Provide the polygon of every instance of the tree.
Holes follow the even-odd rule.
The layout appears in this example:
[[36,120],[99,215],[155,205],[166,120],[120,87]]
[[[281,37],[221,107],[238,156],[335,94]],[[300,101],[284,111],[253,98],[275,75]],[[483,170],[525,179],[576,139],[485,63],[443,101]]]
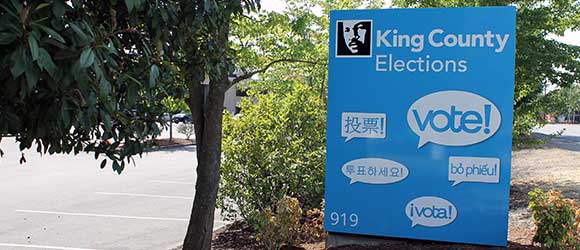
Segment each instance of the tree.
[[466,0],[430,0],[426,1],[412,0],[394,0],[393,4],[404,7],[442,7],[515,5],[517,9],[516,38],[516,57],[513,134],[516,140],[522,136],[529,135],[534,127],[541,123],[540,111],[542,111],[544,102],[542,93],[545,85],[549,83],[564,87],[580,81],[580,47],[557,42],[547,36],[551,34],[562,35],[567,30],[580,30],[580,20],[578,16],[580,12],[580,5],[577,1],[571,0],[556,1],[500,0],[489,1],[485,0],[470,1]]
[[177,99],[171,96],[167,96],[161,101],[163,105],[168,113],[170,138],[170,142],[172,141],[173,123],[173,115],[180,111],[182,111],[187,108],[188,108],[187,105],[183,99]]
[[575,121],[575,111],[580,110],[580,86],[576,85],[570,85],[550,92],[546,95],[546,99],[543,111],[547,113],[551,113],[557,116],[565,114],[568,116],[568,120]]
[[[159,50],[153,46],[156,41],[172,33],[171,29],[160,29],[175,20],[174,5],[159,5],[152,1],[146,3],[131,1],[84,1],[76,0],[68,2],[64,0],[44,1],[24,1],[13,0],[0,2],[0,89],[0,138],[14,134],[21,150],[32,147],[34,142],[39,153],[65,153],[94,152],[96,158],[103,154],[112,160],[112,168],[120,174],[133,155],[140,154],[149,145],[147,139],[160,134],[156,116],[162,108],[157,101],[159,96],[168,94],[160,83],[160,71],[166,67],[159,57]],[[106,160],[102,160],[101,168],[106,166]],[[106,142],[113,138],[113,143]],[[148,18],[165,16],[165,18]]]
[[[184,249],[209,249],[219,171],[221,120],[223,93],[231,83],[227,77],[230,68],[227,45],[230,19],[244,9],[251,10],[256,6],[254,1],[211,1],[127,0],[123,1],[43,0],[29,1],[9,0],[0,3],[0,85],[0,137],[15,135],[21,149],[29,148],[36,142],[38,153],[65,153],[94,152],[96,159],[102,154],[113,160],[113,169],[120,173],[133,155],[141,154],[151,138],[159,134],[158,117],[164,112],[160,101],[163,97],[174,94],[168,86],[172,81],[158,84],[164,80],[176,77],[189,85],[189,104],[193,112],[198,140],[198,182],[191,222],[185,242]],[[203,99],[201,81],[209,75],[211,88]],[[111,138],[115,140],[113,144],[106,143]],[[100,167],[107,166],[104,159]]]

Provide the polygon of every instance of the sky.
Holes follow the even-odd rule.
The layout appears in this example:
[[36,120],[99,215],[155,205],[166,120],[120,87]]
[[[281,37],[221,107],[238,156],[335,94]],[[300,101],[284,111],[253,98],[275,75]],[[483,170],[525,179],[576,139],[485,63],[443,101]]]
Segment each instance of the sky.
[[[560,42],[580,46],[580,31],[571,32],[573,31],[566,31],[564,36],[560,36],[550,35],[550,37]],[[261,3],[263,9],[270,11],[279,11],[284,10],[286,6],[284,0],[262,0]],[[391,6],[391,0],[385,0],[385,8]]]

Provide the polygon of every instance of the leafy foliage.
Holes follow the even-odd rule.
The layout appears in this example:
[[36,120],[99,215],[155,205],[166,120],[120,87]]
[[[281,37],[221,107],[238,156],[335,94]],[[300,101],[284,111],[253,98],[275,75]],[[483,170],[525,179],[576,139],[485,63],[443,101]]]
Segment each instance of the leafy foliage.
[[182,111],[188,110],[188,107],[184,99],[181,99],[175,98],[171,96],[168,96],[161,100],[163,106],[164,106],[166,112],[170,114],[174,114],[179,112]]
[[543,192],[539,189],[535,189],[529,193],[530,201],[530,205],[537,228],[533,241],[541,243],[544,248],[557,250],[574,249],[580,249],[580,204],[576,201],[563,198],[559,192],[555,191]]
[[249,97],[241,101],[241,117],[224,116],[222,178],[218,203],[228,217],[233,217],[239,214],[255,228],[260,211],[267,209],[275,210],[275,204],[285,196],[295,197],[307,208],[315,207],[322,200],[323,190],[325,147],[325,110],[323,105],[309,86],[296,83],[291,92],[286,94],[278,93],[258,94],[256,90],[249,90]]
[[[324,103],[326,99],[329,25],[329,11],[336,9],[351,9],[360,7],[377,8],[383,5],[382,1],[374,0],[333,1],[319,0],[312,1],[300,0],[287,0],[288,8],[280,12],[261,12],[255,16],[236,19],[232,32],[232,48],[239,53],[236,62],[243,73],[262,67],[273,60],[284,59],[293,59],[287,63],[274,64],[266,73],[260,75],[259,80],[251,83],[252,88],[268,91],[287,92],[291,90],[294,83],[298,82],[310,85]],[[321,10],[319,13],[313,10]]]
[[[142,153],[149,139],[159,134],[158,118],[164,110],[161,99],[169,95],[178,98],[187,96],[198,138],[198,182],[191,220],[183,249],[209,249],[216,193],[218,188],[223,94],[232,85],[227,74],[233,72],[233,54],[228,45],[231,20],[246,11],[250,12],[259,7],[259,0],[193,1],[165,0],[108,0],[100,1],[78,0],[10,0],[0,2],[0,112],[0,138],[13,134],[22,149],[30,148],[36,142],[38,153],[65,153],[94,152],[97,159],[102,154],[113,160],[113,169],[120,173],[133,155]],[[207,78],[210,84],[208,93],[202,93],[201,82]],[[100,167],[107,166],[105,159]]]
[[580,110],[580,86],[576,85],[571,85],[552,91],[546,95],[546,104],[544,107],[544,112],[548,113],[552,113],[558,115],[568,114],[570,110]]
[[194,125],[189,123],[182,123],[178,125],[177,130],[180,133],[185,135],[187,140],[189,140],[192,135],[194,135]]
[[396,0],[392,2],[397,6],[408,7],[443,7],[515,5],[517,9],[517,30],[515,82],[514,107],[514,120],[513,129],[514,139],[531,133],[532,128],[541,123],[541,118],[539,114],[543,109],[544,102],[542,92],[545,84],[550,83],[562,86],[567,86],[580,81],[580,47],[561,43],[547,37],[551,34],[562,35],[568,29],[576,30],[580,29],[580,2],[572,0],[531,1],[527,0],[510,1],[506,0],[478,0],[474,1],[468,0]]
[[[166,68],[160,58],[161,45],[161,38],[169,36],[171,30],[164,28],[176,20],[175,5],[170,3],[160,5],[158,1],[83,1],[47,0],[25,1],[12,0],[0,2],[0,73],[0,131],[0,136],[15,135],[21,149],[31,148],[34,142],[39,153],[64,153],[95,152],[95,158],[102,154],[113,160],[113,169],[120,173],[133,155],[142,153],[147,144],[145,140],[159,134],[157,116],[162,110],[157,98],[167,94],[162,84],[161,68]],[[106,143],[111,138],[114,143]]]

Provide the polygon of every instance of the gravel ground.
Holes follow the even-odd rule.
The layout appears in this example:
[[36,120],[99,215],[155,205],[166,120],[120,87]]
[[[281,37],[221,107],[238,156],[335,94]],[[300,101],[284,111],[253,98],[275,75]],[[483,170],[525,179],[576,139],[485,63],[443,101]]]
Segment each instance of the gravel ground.
[[528,191],[535,187],[539,187],[543,189],[550,189],[555,188],[560,190],[566,196],[570,198],[580,199],[580,152],[566,150],[549,146],[539,149],[530,149],[515,151],[512,158],[512,189],[523,191]]
[[527,193],[537,187],[544,190],[557,189],[561,191],[564,196],[575,199],[580,200],[580,152],[556,148],[552,143],[539,149],[528,149],[515,151],[512,155],[512,174],[510,202],[509,240],[515,242],[526,245],[530,245],[535,229],[530,209],[527,207],[529,203]]

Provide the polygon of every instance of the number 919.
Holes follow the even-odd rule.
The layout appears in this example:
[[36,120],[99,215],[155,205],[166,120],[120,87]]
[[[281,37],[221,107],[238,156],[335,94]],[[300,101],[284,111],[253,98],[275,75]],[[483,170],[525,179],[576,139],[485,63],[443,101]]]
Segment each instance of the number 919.
[[335,226],[340,224],[344,226],[355,227],[358,225],[359,219],[357,214],[353,213],[347,216],[347,213],[343,213],[333,212],[330,215],[331,226]]

